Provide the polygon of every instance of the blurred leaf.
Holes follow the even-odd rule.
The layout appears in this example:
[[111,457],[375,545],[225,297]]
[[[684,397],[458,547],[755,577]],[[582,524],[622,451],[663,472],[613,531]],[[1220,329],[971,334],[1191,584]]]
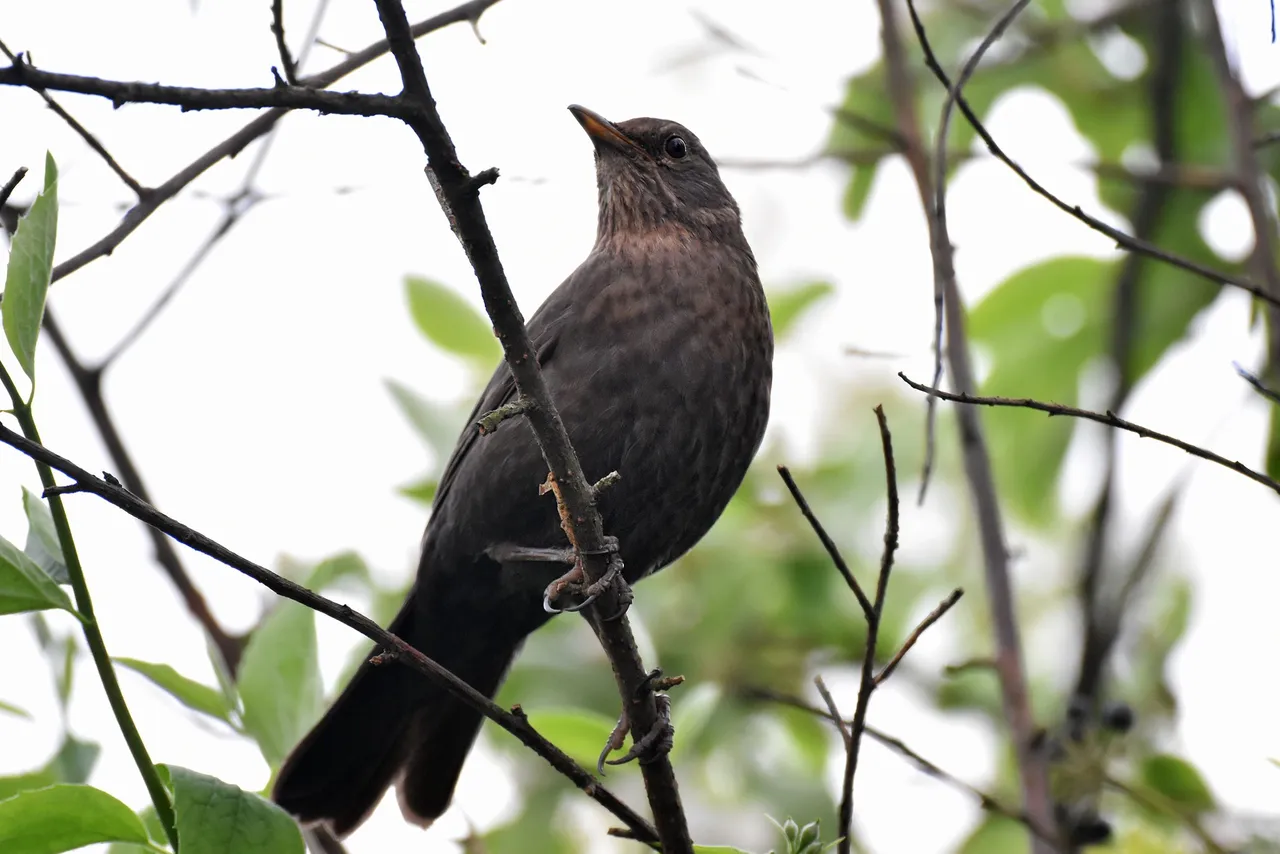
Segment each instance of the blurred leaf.
[[345,579],[353,578],[367,585],[370,583],[370,573],[367,565],[361,556],[353,551],[347,551],[327,558],[316,565],[304,582],[304,586],[315,591],[320,591]]
[[60,584],[69,584],[69,576],[50,510],[46,502],[23,487],[23,504],[29,527],[24,552],[55,581]]
[[446,351],[464,358],[479,370],[491,371],[501,357],[501,349],[492,331],[491,324],[464,299],[454,291],[441,283],[420,276],[408,276],[405,280],[407,298],[411,314],[420,331],[433,343]]
[[101,752],[100,745],[93,742],[81,740],[70,734],[66,734],[59,750],[46,766],[46,770],[56,777],[57,782],[79,784],[87,781]]
[[24,553],[6,539],[0,537],[0,615],[55,608],[76,614],[70,599],[51,577]]
[[[1101,353],[1109,309],[1109,287],[1115,276],[1116,264],[1085,258],[1061,256],[1017,272],[987,295],[970,314],[970,333],[974,341],[988,348],[994,364],[980,391],[985,395],[1040,398],[1068,405],[1077,404],[1080,371],[1088,361]],[[1048,419],[1023,411],[1002,409],[984,412],[1002,500],[1030,521],[1042,524],[1050,520],[1056,507],[1055,484],[1074,425],[1069,419]]]
[[59,669],[55,671],[55,679],[60,706],[65,710],[69,702],[74,681],[74,665],[79,652],[78,642],[74,634],[68,634],[62,639],[60,644],[54,648],[61,652],[58,658],[51,658],[51,662]]
[[29,378],[34,378],[34,362],[36,345],[44,312],[46,295],[51,279],[58,217],[57,186],[57,168],[51,153],[46,153],[44,188],[20,222],[11,242],[4,294],[0,307],[6,338],[19,363]]
[[1280,479],[1280,405],[1273,405],[1270,409],[1268,415],[1268,430],[1266,450],[1266,474],[1273,479]]
[[670,753],[672,761],[678,761],[688,752],[690,745],[698,741],[713,722],[721,700],[721,689],[717,684],[704,682],[689,688],[679,688],[679,696],[673,703],[672,722],[676,735],[673,747]]
[[809,308],[831,295],[835,290],[829,282],[812,282],[800,286],[789,288],[780,292],[772,292],[767,296],[775,338],[779,340],[785,339],[795,324]]
[[182,675],[169,665],[145,662],[136,659],[119,657],[112,659],[117,663],[142,675],[187,707],[231,724],[231,708],[220,690],[205,685]]
[[845,215],[851,222],[857,222],[862,216],[876,176],[876,165],[859,165],[854,168],[852,177],[844,194],[842,207]]
[[242,721],[246,730],[256,739],[267,761],[274,767],[282,760],[301,737],[319,717],[323,700],[313,611],[295,602],[282,600],[254,631],[245,649],[238,676],[238,688],[243,706]]
[[524,787],[520,812],[513,820],[484,834],[483,849],[487,854],[574,854],[579,851],[567,822],[558,820],[556,815],[565,791],[562,781],[543,776],[535,785]]
[[959,849],[959,854],[1021,854],[1028,850],[1028,831],[1021,824],[1005,817],[989,814]]
[[210,776],[172,765],[160,765],[160,770],[173,794],[177,831],[182,854],[305,854],[305,847],[297,825],[292,818],[268,800]]
[[1197,769],[1185,760],[1166,754],[1159,754],[1142,759],[1139,774],[1144,784],[1162,795],[1182,810],[1197,813],[1213,810],[1216,805],[1211,793]]
[[716,846],[694,845],[692,850],[697,854],[752,854],[742,849],[730,846]]
[[[594,768],[600,755],[617,722],[602,715],[583,709],[557,709],[533,711],[526,710],[528,718],[534,729],[584,767]],[[620,754],[610,756],[616,759]]]
[[32,719],[32,715],[27,711],[19,706],[2,701],[0,701],[0,711],[16,716],[25,718]]
[[430,400],[409,387],[388,378],[385,385],[407,419],[435,457],[435,469],[441,469],[458,439],[461,419],[453,409]]
[[397,492],[426,506],[430,506],[433,502],[438,488],[438,477],[434,474],[423,477],[415,482],[398,487]]
[[56,854],[77,849],[94,843],[120,841],[148,843],[148,836],[140,820],[127,806],[105,792],[86,785],[58,784],[46,788],[22,792],[0,803],[0,850],[8,854]]

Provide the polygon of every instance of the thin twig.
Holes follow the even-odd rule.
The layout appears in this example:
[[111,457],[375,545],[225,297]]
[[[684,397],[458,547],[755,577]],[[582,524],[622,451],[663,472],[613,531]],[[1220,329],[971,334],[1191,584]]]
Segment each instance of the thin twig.
[[1023,398],[989,397],[947,392],[918,383],[899,373],[899,377],[910,386],[918,391],[948,401],[972,405],[1029,409],[1044,412],[1051,416],[1065,416],[1089,420],[1178,448],[1194,456],[1216,463],[1267,487],[1280,495],[1280,483],[1265,475],[1237,461],[1230,460],[1201,447],[1177,438],[1120,418],[1110,411],[1101,413],[1060,404]]
[[874,607],[862,589],[836,545],[814,513],[787,467],[780,464],[777,469],[793,498],[803,515],[819,538],[832,561],[857,599],[866,619],[870,620],[874,618]]
[[[1252,281],[1217,270],[1123,232],[1086,213],[1077,205],[1071,205],[1045,188],[1001,148],[974,112],[963,95],[958,95],[956,104],[987,148],[989,152],[1014,172],[1029,188],[1065,213],[1115,241],[1119,247],[1135,252],[1185,270],[1215,284],[1232,286],[1245,291],[1270,304],[1280,306],[1280,300]],[[926,65],[947,89],[951,88],[950,78],[941,67],[927,39],[923,25],[914,7],[914,0],[909,0],[908,7],[923,50]]]
[[0,208],[6,203],[18,185],[23,179],[28,171],[27,167],[21,166],[16,170],[8,181],[2,186],[0,186]]
[[557,770],[648,842],[656,842],[658,837],[650,825],[600,784],[596,778],[536,732],[523,715],[507,711],[404,641],[381,628],[376,622],[346,606],[315,593],[233,552],[202,534],[162,513],[122,486],[113,485],[0,423],[0,441],[70,478],[82,492],[93,494],[186,546],[238,571],[283,597],[294,601],[350,627],[373,641],[382,649],[393,651],[395,660],[425,675],[459,701],[496,723],[545,759]]
[[[166,181],[151,190],[146,199],[133,206],[111,232],[77,254],[55,266],[51,280],[57,281],[97,259],[110,254],[117,247],[164,203],[171,199],[212,166],[226,158],[234,156],[255,140],[269,132],[281,118],[288,114],[288,109],[280,108],[267,111],[193,161]],[[341,62],[326,70],[299,80],[299,86],[306,88],[321,88],[329,86],[387,53],[389,47],[385,39],[348,56]],[[416,38],[457,23],[478,21],[481,15],[501,0],[471,0],[418,23],[411,28],[412,36]]]
[[[35,89],[53,112],[57,115],[95,151],[124,184],[125,183],[138,197],[142,197],[149,191],[125,171],[96,137],[67,111],[44,89]],[[0,51],[14,63],[19,61],[17,56],[0,40]]]
[[891,434],[882,407],[877,405],[874,409],[880,431],[886,476],[887,506],[884,543],[872,614],[868,620],[860,682],[853,718],[850,723],[839,811],[839,854],[850,854],[852,849],[853,783],[859,758],[861,738],[866,728],[866,716],[872,694],[877,686],[875,679],[875,658],[883,607],[899,539],[899,501]]
[[822,677],[819,675],[814,677],[814,683],[830,714],[830,718],[835,724],[842,738],[846,751],[850,748],[851,735],[848,727],[844,719],[840,714],[833,698]]
[[[1054,837],[1044,829],[1037,826],[1028,815],[1003,804],[1000,800],[946,771],[911,748],[900,739],[874,727],[867,725],[864,729],[866,735],[915,764],[922,772],[975,798],[983,810],[1002,816],[1026,826],[1032,833],[1048,842],[1052,842]],[[812,705],[797,697],[766,688],[751,686],[741,690],[741,694],[745,699],[776,703],[834,721],[836,716],[832,713]]]
[[[401,117],[416,134],[428,158],[428,171],[438,200],[466,254],[479,283],[482,297],[520,396],[534,404],[525,414],[552,474],[567,531],[589,585],[607,577],[615,579],[591,605],[588,615],[613,669],[625,713],[631,725],[633,743],[667,725],[653,691],[638,691],[648,678],[624,610],[631,596],[620,573],[610,574],[611,563],[619,559],[608,550],[592,484],[584,474],[536,358],[521,313],[511,291],[481,204],[474,177],[461,165],[454,144],[439,115],[400,0],[374,0],[403,84],[402,99],[410,108]],[[667,854],[692,854],[693,848],[673,769],[666,751],[656,751],[640,767],[663,851]]]
[[297,86],[296,66],[287,44],[283,20],[283,0],[272,0],[272,19],[271,30],[275,39],[282,66],[283,77],[289,85]]
[[[984,563],[984,572],[993,626],[1004,716],[1010,728],[1026,810],[1042,828],[1054,826],[1046,761],[1031,748],[1035,726],[1029,698],[1003,522],[990,457],[981,421],[975,410],[961,409],[957,418],[963,463],[976,513]],[[954,387],[964,393],[974,393],[976,385],[967,336],[965,310],[956,279],[953,253],[945,216],[945,187],[935,185],[927,169],[926,157],[922,151],[908,157],[925,206],[929,226],[931,255],[934,263],[935,291],[940,285],[944,298],[947,358]],[[907,0],[907,8],[927,62],[949,91],[944,116],[954,101],[971,117],[961,91],[963,85],[952,85],[938,64],[913,1]],[[992,36],[1003,31],[1025,6],[1028,0],[1018,0],[995,25]],[[994,37],[988,36],[972,56],[961,75],[960,84],[971,74]],[[899,119],[918,128],[913,99],[899,106]],[[882,17],[889,21],[894,16],[888,0],[880,0]],[[889,63],[890,78],[905,76],[906,70]],[[1053,848],[1033,838],[1033,849],[1040,853]],[[935,174],[945,179],[945,168]]]
[[[1250,260],[1254,273],[1261,276],[1266,291],[1273,297],[1280,298],[1280,268],[1276,263],[1277,240],[1273,205],[1267,198],[1264,189],[1267,179],[1253,144],[1254,128],[1254,110],[1239,78],[1231,66],[1216,8],[1212,0],[1200,2],[1201,19],[1205,30],[1203,43],[1216,72],[1226,108],[1226,124],[1232,144],[1232,167],[1236,187],[1245,200],[1254,233],[1254,245]],[[1266,375],[1273,381],[1280,370],[1280,310],[1272,306],[1268,325],[1268,354]]]
[[919,639],[921,635],[955,605],[963,595],[963,588],[956,588],[932,611],[920,622],[908,637],[897,652],[875,677],[874,681],[877,686],[889,678],[903,658]]
[[1254,374],[1238,364],[1233,364],[1238,375],[1244,379],[1263,397],[1274,403],[1280,404],[1280,393],[1263,383],[1261,379]]

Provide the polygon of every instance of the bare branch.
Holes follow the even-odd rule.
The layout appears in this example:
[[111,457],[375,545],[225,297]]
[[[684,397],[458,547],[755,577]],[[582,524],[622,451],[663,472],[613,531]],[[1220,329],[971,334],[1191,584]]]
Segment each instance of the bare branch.
[[[161,206],[215,164],[226,158],[235,156],[252,142],[270,131],[290,110],[279,108],[267,111],[215,146],[163,183],[151,189],[146,198],[128,211],[120,223],[104,237],[72,257],[55,266],[52,279],[57,281],[91,262],[109,254]],[[320,88],[328,86],[384,55],[390,49],[384,39],[350,55],[325,71],[300,79],[300,86],[307,88]],[[412,35],[417,38],[452,24],[477,21],[482,14],[500,0],[472,0],[420,22],[411,28]]]
[[963,595],[963,589],[957,588],[918,624],[895,655],[875,677],[874,681],[877,686],[886,680],[924,632],[935,623],[958,602]]
[[[995,637],[996,655],[1004,714],[1010,728],[1027,812],[1042,827],[1053,827],[1053,816],[1045,758],[1036,754],[1031,744],[1035,727],[1028,692],[1002,516],[983,428],[975,410],[961,409],[957,418],[964,466],[974,504],[984,560],[984,572]],[[936,164],[937,185],[928,171],[926,156],[921,149],[908,157],[928,217],[936,296],[941,291],[945,313],[947,358],[954,385],[963,393],[972,393],[976,387],[967,338],[965,312],[955,275],[953,252],[945,216],[945,164]],[[943,110],[944,124],[953,103],[959,104],[967,117],[972,117],[960,90],[994,40],[1027,4],[1027,0],[1014,3],[971,57],[954,87],[938,64],[913,1],[907,0],[907,7],[927,63],[949,91]],[[913,98],[898,104],[900,125],[906,123],[916,130],[905,135],[920,145]],[[907,73],[900,45],[894,57],[886,53],[890,78],[905,78]],[[879,0],[886,31],[891,27],[894,15],[889,0]],[[1033,837],[1033,849],[1039,853],[1053,848]],[[937,142],[940,151],[945,151],[945,124]],[[896,88],[910,93],[910,82],[900,82]]]
[[6,203],[18,185],[23,179],[28,171],[27,167],[23,166],[17,169],[6,183],[0,187],[0,208]]
[[874,619],[874,607],[862,589],[840,552],[838,548],[812,510],[787,467],[779,464],[778,472],[786,484],[796,504],[819,538],[831,559],[857,599],[867,621]]
[[[374,0],[403,83],[402,100],[413,108],[401,117],[417,135],[428,158],[428,170],[439,201],[475,272],[486,309],[521,397],[533,403],[525,414],[549,467],[568,534],[589,584],[613,578],[587,613],[611,663],[634,741],[665,726],[653,690],[638,690],[648,679],[624,611],[631,595],[619,573],[610,574],[611,563],[619,560],[608,548],[591,481],[587,481],[539,365],[521,313],[512,294],[471,175],[460,162],[452,140],[437,110],[400,0]],[[669,854],[692,854],[692,844],[671,763],[665,752],[657,752],[640,765],[663,851]]]
[[1088,420],[1133,433],[1142,438],[1149,438],[1180,449],[1194,456],[1216,463],[1267,487],[1280,495],[1280,483],[1265,475],[1237,461],[1230,460],[1201,447],[1169,435],[1158,432],[1121,418],[1110,412],[1100,413],[1060,404],[1024,398],[987,397],[961,393],[950,393],[918,383],[899,373],[901,379],[916,390],[940,399],[965,404],[1029,409],[1044,412],[1051,416],[1066,416]]
[[452,696],[509,732],[630,828],[641,839],[653,844],[658,838],[654,828],[601,785],[595,777],[535,731],[518,707],[509,712],[395,635],[390,634],[365,615],[318,594],[243,557],[163,513],[122,487],[96,477],[82,468],[0,423],[0,441],[72,479],[79,491],[93,494],[173,539],[244,574],[280,596],[302,604],[353,629],[375,642],[381,649],[392,652],[395,660],[425,675]]
[[296,76],[297,68],[286,41],[283,19],[283,0],[272,0],[272,18],[271,31],[275,39],[282,66],[283,79],[290,85],[295,86],[299,84]]

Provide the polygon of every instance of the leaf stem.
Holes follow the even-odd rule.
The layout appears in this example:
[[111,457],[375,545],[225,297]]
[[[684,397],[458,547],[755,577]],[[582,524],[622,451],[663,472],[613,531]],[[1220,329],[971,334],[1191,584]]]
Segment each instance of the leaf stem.
[[[179,850],[174,811],[167,790],[161,780],[129,711],[97,621],[87,583],[77,552],[61,496],[55,493],[47,497],[74,595],[84,635],[115,718],[138,768],[174,853]],[[41,442],[30,404],[23,399],[7,370],[0,364],[0,379],[12,402],[12,410],[24,435],[33,442]],[[52,470],[46,463],[37,462],[36,466],[44,489],[49,490],[56,486]]]

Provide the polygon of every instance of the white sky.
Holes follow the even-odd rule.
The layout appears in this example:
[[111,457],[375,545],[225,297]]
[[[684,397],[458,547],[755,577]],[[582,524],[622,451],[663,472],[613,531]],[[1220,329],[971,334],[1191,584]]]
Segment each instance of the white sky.
[[[108,400],[162,510],[268,565],[283,553],[311,560],[354,547],[389,579],[412,571],[424,513],[395,494],[423,453],[381,384],[389,376],[446,401],[463,391],[463,374],[423,344],[404,311],[401,278],[412,271],[448,282],[478,305],[473,277],[426,184],[417,140],[397,123],[299,114],[287,119],[258,185],[274,198],[253,211],[107,378]],[[505,0],[483,18],[484,47],[462,26],[420,42],[439,107],[469,168],[501,167],[502,179],[482,196],[513,286],[527,314],[586,255],[594,235],[595,197],[590,148],[564,106],[581,102],[612,118],[659,115],[688,123],[718,158],[798,158],[820,146],[847,77],[876,60],[879,26],[872,1],[794,0],[785,7],[720,0],[639,5],[573,0]],[[1176,475],[1194,472],[1177,523],[1183,569],[1197,581],[1193,625],[1172,666],[1182,713],[1174,744],[1200,766],[1224,804],[1273,815],[1280,800],[1278,688],[1247,663],[1248,651],[1274,650],[1280,642],[1272,605],[1280,590],[1270,559],[1279,512],[1265,489],[1218,468],[1136,439],[1124,443],[1123,518],[1136,524]],[[779,361],[774,404],[797,455],[805,451],[825,378],[857,376],[885,385],[898,369],[926,376],[931,323],[931,277],[923,219],[905,168],[894,162],[883,168],[863,224],[851,227],[838,212],[846,171],[829,163],[803,171],[726,172],[769,285],[829,278],[840,291]],[[136,0],[124,7],[80,0],[4,4],[0,37],[50,70],[201,86],[267,86],[276,57],[265,0],[254,4]],[[91,358],[106,351],[171,278],[221,215],[214,199],[238,186],[249,157],[219,166],[145,225],[116,252],[55,286],[52,303],[80,352]],[[169,662],[187,675],[210,679],[201,638],[153,562],[143,531],[117,511],[91,498],[71,498],[72,520],[112,654]],[[1265,410],[1231,374],[1231,361],[1252,362],[1259,342],[1245,336],[1248,302],[1231,296],[1199,324],[1195,341],[1140,387],[1129,416],[1260,466]],[[949,197],[958,272],[970,302],[1020,267],[1053,253],[1111,254],[1108,243],[1034,198],[999,164],[980,160],[959,173]],[[31,92],[0,89],[0,173],[33,167],[19,198],[34,192],[46,148],[62,168],[59,258],[68,257],[114,226],[130,194]],[[947,851],[977,820],[967,801],[872,745],[860,774],[859,824],[876,851]],[[158,183],[249,119],[241,113],[190,114],[63,96],[68,106],[142,183]],[[1093,178],[1072,166],[1090,155],[1057,102],[1024,90],[1001,101],[988,125],[1014,157],[1066,198],[1098,211]],[[36,722],[0,717],[0,775],[36,768],[56,749],[55,701],[25,620],[0,619],[0,698],[33,711]],[[253,747],[196,725],[167,698],[127,673],[124,687],[153,756],[258,789],[268,773]],[[402,824],[391,801],[351,840],[350,851],[450,851],[469,820],[484,829],[502,817],[494,796],[510,788],[483,744],[450,815],[426,836]],[[871,718],[963,778],[983,783],[991,772],[991,741],[963,722],[941,718],[892,681],[872,706]],[[42,347],[37,415],[47,444],[90,469],[112,468],[53,352]],[[70,717],[74,732],[106,746],[92,782],[138,807],[146,797],[85,660]],[[1254,91],[1280,81],[1265,3],[1230,0],[1220,4]],[[220,617],[236,630],[252,625],[269,596],[234,572],[189,553],[183,556]],[[25,535],[17,483],[38,490],[33,467],[15,453],[0,453],[0,534],[21,543]],[[372,3],[335,0],[320,33],[339,47],[360,48],[380,36]],[[764,54],[680,61],[705,44],[694,11],[724,25]],[[1247,245],[1248,223],[1230,200],[1216,208],[1208,226],[1225,245]],[[343,627],[320,623],[322,651],[331,677],[356,638]],[[343,88],[396,91],[395,65],[387,58],[339,85]],[[900,360],[852,363],[840,353],[848,345],[907,354]],[[290,0],[287,23],[295,48],[315,3]],[[595,832],[608,819],[585,799],[571,811]],[[946,649],[923,643],[921,666],[949,661]],[[762,815],[738,843],[768,845]],[[446,4],[410,2],[410,19],[420,20]],[[308,71],[326,67],[336,54],[317,47]],[[929,508],[967,522],[967,507]],[[853,685],[836,679],[837,696],[852,697]],[[1068,502],[1086,488],[1067,481]]]

